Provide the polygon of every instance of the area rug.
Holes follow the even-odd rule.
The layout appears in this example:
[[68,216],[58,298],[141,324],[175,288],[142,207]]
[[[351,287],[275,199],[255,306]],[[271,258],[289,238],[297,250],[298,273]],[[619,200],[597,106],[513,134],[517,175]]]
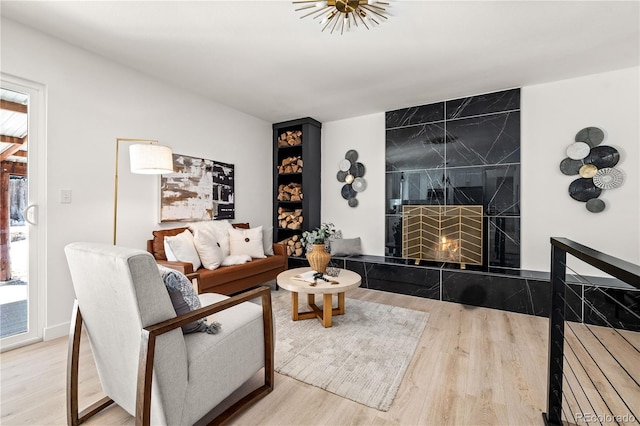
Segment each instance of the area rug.
[[[292,322],[290,293],[281,291],[273,300],[276,330],[275,367],[277,372],[381,411],[388,411],[391,406],[407,368],[410,363],[429,317],[428,313],[387,305],[346,298],[345,315],[333,316],[333,326],[325,329],[317,319]],[[306,296],[300,295],[300,310],[306,310]]]

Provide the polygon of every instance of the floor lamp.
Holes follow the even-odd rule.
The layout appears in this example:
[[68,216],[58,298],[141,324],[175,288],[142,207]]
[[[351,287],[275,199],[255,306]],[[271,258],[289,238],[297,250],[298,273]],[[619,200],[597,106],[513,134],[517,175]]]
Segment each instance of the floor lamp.
[[158,145],[158,141],[152,140],[121,138],[117,138],[116,143],[115,167],[114,200],[113,239],[113,244],[116,245],[117,223],[118,197],[118,170],[119,146],[121,142],[134,143],[130,147],[130,168],[132,173],[139,174],[160,174],[173,173],[173,161],[171,148],[162,145]]

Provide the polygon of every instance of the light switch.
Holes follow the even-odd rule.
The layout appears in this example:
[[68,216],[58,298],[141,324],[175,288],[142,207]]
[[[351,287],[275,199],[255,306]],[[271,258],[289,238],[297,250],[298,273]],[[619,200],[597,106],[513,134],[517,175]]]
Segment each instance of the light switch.
[[68,189],[64,189],[66,190],[60,190],[60,203],[65,204],[70,204],[72,200],[72,191]]

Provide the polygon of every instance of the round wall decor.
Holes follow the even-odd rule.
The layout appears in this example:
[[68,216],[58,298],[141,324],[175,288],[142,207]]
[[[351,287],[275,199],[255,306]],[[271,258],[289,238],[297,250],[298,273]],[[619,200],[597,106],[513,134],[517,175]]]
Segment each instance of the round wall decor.
[[591,178],[596,174],[598,170],[597,167],[592,164],[586,164],[581,167],[580,166],[579,172],[580,176],[584,178]]
[[606,203],[598,198],[603,190],[616,188],[622,185],[625,177],[620,170],[613,168],[620,161],[620,155],[617,149],[610,146],[600,145],[605,139],[605,132],[597,127],[585,127],[576,133],[575,142],[569,145],[566,150],[567,157],[560,162],[560,170],[563,174],[571,176],[577,175],[581,177],[571,182],[568,189],[569,195],[575,200],[586,203],[586,208],[589,212],[598,213],[605,209]]
[[593,179],[579,178],[572,182],[569,186],[569,193],[572,198],[578,201],[585,202],[593,198],[597,198],[600,194],[602,190],[594,185]]
[[618,163],[619,159],[619,152],[615,148],[608,146],[599,146],[591,149],[589,154],[584,160],[585,164],[592,164],[601,170],[601,168],[614,167]]
[[622,185],[624,179],[622,172],[614,168],[604,168],[597,171],[593,178],[594,185],[602,189],[611,189],[616,188]]
[[597,127],[587,127],[582,129],[576,134],[575,139],[576,142],[584,142],[588,144],[592,148],[598,145],[603,142],[605,136],[603,131]]
[[346,183],[341,187],[341,194],[344,199],[347,200],[350,207],[355,207],[358,205],[357,194],[364,191],[367,186],[366,181],[363,177],[366,171],[365,165],[357,161],[359,156],[356,150],[350,149],[345,153],[345,158],[340,161],[338,166],[339,170],[336,176],[337,180],[342,183]]
[[567,156],[572,159],[577,160],[581,160],[589,155],[590,149],[589,145],[583,142],[576,142],[568,146],[566,152]]
[[570,158],[566,158],[560,162],[560,169],[563,174],[568,175],[577,175],[580,169],[584,164],[582,160],[574,160]]
[[586,207],[588,211],[594,213],[598,213],[604,210],[605,206],[605,202],[602,200],[598,198],[594,198],[589,200],[586,202]]

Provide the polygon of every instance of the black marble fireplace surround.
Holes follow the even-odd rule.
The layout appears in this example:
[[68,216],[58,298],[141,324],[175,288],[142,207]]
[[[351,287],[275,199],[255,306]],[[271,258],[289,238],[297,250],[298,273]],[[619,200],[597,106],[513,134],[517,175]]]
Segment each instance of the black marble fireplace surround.
[[477,269],[486,271],[520,267],[520,88],[505,91],[469,97],[391,111],[386,113],[386,203],[385,256],[401,257],[402,205],[484,205],[483,227],[484,231],[483,267]]

